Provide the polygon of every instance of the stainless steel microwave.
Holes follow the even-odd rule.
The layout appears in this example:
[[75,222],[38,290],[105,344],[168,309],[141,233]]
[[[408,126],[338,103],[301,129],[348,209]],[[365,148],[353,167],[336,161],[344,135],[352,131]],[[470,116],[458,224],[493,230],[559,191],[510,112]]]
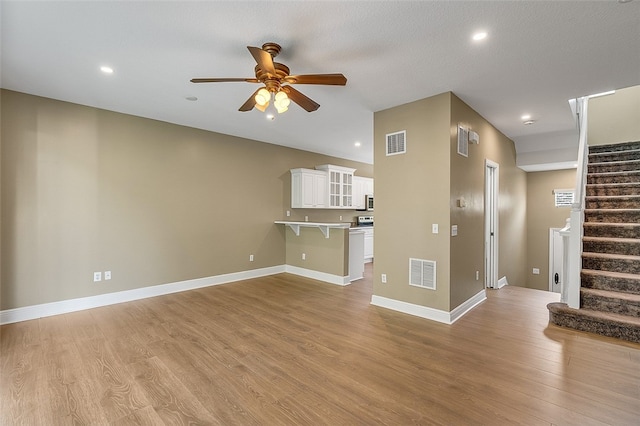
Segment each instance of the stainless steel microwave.
[[373,211],[374,209],[374,196],[372,195],[365,195],[365,207],[367,211]]

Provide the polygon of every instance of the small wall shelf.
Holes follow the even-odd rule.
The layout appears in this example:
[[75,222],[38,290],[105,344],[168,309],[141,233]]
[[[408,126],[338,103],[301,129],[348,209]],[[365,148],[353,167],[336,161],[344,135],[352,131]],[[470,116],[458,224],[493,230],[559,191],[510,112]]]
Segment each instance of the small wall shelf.
[[306,222],[284,221],[275,221],[276,224],[282,224],[290,227],[297,237],[300,235],[300,227],[315,227],[319,229],[324,234],[325,238],[329,238],[329,231],[331,228],[340,229],[348,229],[351,225],[348,223],[328,223]]

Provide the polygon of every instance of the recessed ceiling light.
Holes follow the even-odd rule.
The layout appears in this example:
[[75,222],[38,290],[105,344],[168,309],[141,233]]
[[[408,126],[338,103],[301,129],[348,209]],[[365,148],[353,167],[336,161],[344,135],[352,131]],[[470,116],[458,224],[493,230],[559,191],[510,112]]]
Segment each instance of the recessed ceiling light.
[[529,120],[531,119],[531,115],[529,114],[525,114],[521,116],[521,119],[524,120]]
[[526,120],[522,122],[524,123],[522,124],[527,125],[531,125],[535,123],[535,120]]
[[487,37],[488,33],[484,31],[481,31],[474,34],[473,33],[472,39],[475,41],[479,41],[484,39]]
[[100,69],[103,73],[108,74],[113,74],[114,72],[113,68],[106,66],[101,66]]
[[193,96],[189,96],[185,97],[186,100],[191,101],[197,101],[198,99],[197,97]]
[[361,143],[360,142],[356,142],[353,144],[357,147],[360,147],[361,145]]

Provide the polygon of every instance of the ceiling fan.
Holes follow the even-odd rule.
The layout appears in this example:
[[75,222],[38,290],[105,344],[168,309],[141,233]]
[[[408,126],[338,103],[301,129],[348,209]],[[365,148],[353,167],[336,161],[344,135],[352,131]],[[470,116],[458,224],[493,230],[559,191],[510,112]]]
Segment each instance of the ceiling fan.
[[290,69],[285,65],[272,60],[281,52],[281,46],[272,42],[263,44],[262,48],[246,46],[258,64],[255,67],[255,78],[195,78],[190,81],[194,83],[227,82],[238,82],[261,83],[265,86],[258,89],[251,96],[238,110],[245,112],[251,110],[255,107],[264,113],[271,101],[279,113],[286,112],[291,100],[309,112],[317,110],[320,105],[291,86],[295,84],[340,85],[345,86],[347,79],[343,74],[324,74],[290,75]]

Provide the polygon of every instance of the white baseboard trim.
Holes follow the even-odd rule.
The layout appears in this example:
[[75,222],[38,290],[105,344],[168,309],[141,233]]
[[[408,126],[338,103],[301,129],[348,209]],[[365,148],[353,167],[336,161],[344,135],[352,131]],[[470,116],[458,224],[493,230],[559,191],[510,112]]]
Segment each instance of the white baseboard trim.
[[290,265],[285,265],[285,272],[325,282],[342,286],[345,286],[350,284],[349,276],[341,276],[298,267]]
[[455,308],[450,312],[451,324],[453,323],[470,311],[475,307],[487,299],[486,292],[485,288],[470,298]]
[[147,298],[206,287],[266,276],[285,272],[285,265],[276,266],[195,279],[172,283],[146,287],[135,289],[80,298],[66,300],[0,311],[0,325],[24,321],[88,309]]
[[372,296],[371,304],[377,306],[416,316],[435,321],[447,324],[452,324],[480,303],[486,299],[486,292],[483,290],[478,293],[460,305],[450,312],[436,309],[375,295]]
[[508,284],[506,276],[504,276],[498,280],[497,290],[503,287]]

